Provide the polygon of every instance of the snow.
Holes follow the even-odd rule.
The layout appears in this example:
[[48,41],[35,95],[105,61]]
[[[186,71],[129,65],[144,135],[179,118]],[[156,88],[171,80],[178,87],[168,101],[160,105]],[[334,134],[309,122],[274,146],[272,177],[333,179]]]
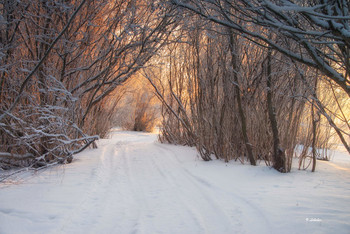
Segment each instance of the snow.
[[72,164],[52,168],[32,174],[28,172],[0,184],[0,234],[15,233],[350,233],[350,156],[341,152],[336,152],[331,162],[318,161],[317,172],[293,170],[287,174],[281,174],[268,167],[243,165],[237,162],[224,163],[218,160],[207,162],[198,159],[195,149],[188,147],[160,144],[155,134],[115,131],[110,139],[100,139],[98,149],[87,150],[77,155]]

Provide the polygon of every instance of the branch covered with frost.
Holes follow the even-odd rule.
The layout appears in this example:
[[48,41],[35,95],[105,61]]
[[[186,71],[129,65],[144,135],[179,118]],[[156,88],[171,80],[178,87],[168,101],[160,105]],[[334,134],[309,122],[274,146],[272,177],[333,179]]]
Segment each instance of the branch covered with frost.
[[[202,1],[194,0],[187,1],[177,0],[171,0],[172,3],[183,9],[186,9],[199,15],[206,19],[234,30],[242,35],[252,39],[257,43],[270,46],[281,53],[297,61],[317,69],[333,81],[340,87],[350,96],[350,63],[349,59],[350,43],[350,21],[349,2],[345,0],[330,0],[303,2],[296,3],[289,0],[274,1],[264,0],[256,1],[258,0],[206,0]],[[286,40],[291,40],[299,46],[299,50],[291,49],[290,43],[281,43]],[[275,38],[281,38],[278,40],[271,40],[270,33],[275,34]]]

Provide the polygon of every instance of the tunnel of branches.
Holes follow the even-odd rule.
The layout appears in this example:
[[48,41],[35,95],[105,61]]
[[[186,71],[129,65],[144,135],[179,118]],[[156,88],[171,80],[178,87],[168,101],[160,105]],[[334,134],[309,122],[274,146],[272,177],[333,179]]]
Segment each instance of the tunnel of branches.
[[349,93],[350,7],[348,1],[298,1],[298,7],[291,7],[283,1],[231,1],[225,0],[209,1],[152,1],[122,0],[96,1],[90,0],[74,1],[52,0],[0,1],[0,168],[5,169],[24,167],[39,168],[72,161],[74,155],[89,147],[96,147],[96,139],[107,137],[110,129],[117,126],[127,130],[148,131],[159,130],[159,141],[195,147],[203,160],[208,161],[217,158],[225,161],[234,160],[255,165],[263,163],[281,172],[290,172],[293,158],[298,157],[299,169],[309,168],[314,172],[317,159],[329,160],[329,151],[341,143],[350,153]]

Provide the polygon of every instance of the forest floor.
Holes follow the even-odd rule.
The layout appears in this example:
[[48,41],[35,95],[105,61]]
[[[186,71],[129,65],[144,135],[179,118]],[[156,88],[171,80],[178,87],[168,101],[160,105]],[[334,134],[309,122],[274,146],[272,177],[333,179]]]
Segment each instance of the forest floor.
[[281,174],[264,165],[254,167],[236,162],[225,163],[218,160],[207,162],[200,160],[194,148],[157,143],[157,134],[113,131],[110,139],[103,139],[98,142],[99,148],[87,150],[76,156],[73,163],[40,171],[34,174],[30,172],[21,173],[0,184],[0,234],[27,233],[192,233],[346,233],[350,233],[350,156],[345,153],[336,152],[331,162],[318,161],[316,172],[293,169],[291,173]]

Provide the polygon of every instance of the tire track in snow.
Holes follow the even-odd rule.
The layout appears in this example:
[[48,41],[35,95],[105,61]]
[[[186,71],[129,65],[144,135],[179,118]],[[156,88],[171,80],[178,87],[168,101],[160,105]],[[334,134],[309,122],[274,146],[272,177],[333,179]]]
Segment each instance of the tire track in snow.
[[94,225],[90,227],[88,233],[133,233],[132,230],[134,230],[137,222],[140,210],[138,209],[139,203],[135,198],[135,192],[133,188],[132,175],[132,169],[128,161],[127,149],[129,145],[135,144],[134,142],[119,141],[114,143],[115,147],[113,155],[111,155],[112,163],[109,165],[111,170],[111,176],[108,187],[104,195],[100,200],[100,205],[97,211],[98,216],[96,217],[96,221]]
[[[249,220],[263,220],[264,226],[257,229],[261,233],[273,233],[273,229],[272,226],[264,214],[264,212],[258,207],[242,197],[242,196],[236,193],[229,192],[222,188],[213,184],[206,180],[196,175],[183,166],[176,154],[164,145],[159,144],[161,143],[156,143],[155,145],[162,150],[166,152],[165,155],[171,154],[166,161],[171,161],[175,164],[179,164],[177,167],[182,169],[184,175],[187,175],[187,180],[195,180],[194,184],[196,184],[199,188],[199,189],[203,191],[203,194],[211,194],[212,197],[211,198],[215,205],[219,207],[222,206],[216,202],[218,195],[225,196],[230,196],[231,199],[242,207],[241,209],[239,209],[241,214],[245,213],[249,214]],[[215,191],[215,195],[212,195],[213,191]],[[246,205],[244,207],[241,205],[242,203]],[[243,208],[246,209],[242,212]],[[239,223],[242,224],[242,222]]]
[[135,202],[135,206],[130,208],[132,208],[129,212],[131,219],[130,229],[130,233],[137,233],[141,225],[142,210],[144,209],[144,201],[140,195],[139,196],[140,192],[139,185],[136,183],[134,173],[133,175],[134,168],[133,170],[133,165],[130,161],[130,156],[131,158],[129,147],[134,147],[132,146],[136,144],[129,144],[124,147],[124,154],[121,155],[123,159],[124,165],[123,163],[123,168],[126,169],[127,176],[128,180],[128,184],[131,192],[130,192],[129,196],[133,196],[132,197]]
[[[179,212],[182,212],[177,215],[181,218],[187,218],[191,226],[196,226],[198,229],[198,233],[206,233],[206,229],[207,230],[205,221],[198,211],[192,206],[194,205],[189,203],[188,199],[184,199],[184,196],[188,198],[192,195],[193,200],[193,194],[189,194],[188,191],[184,190],[184,184],[179,184],[179,178],[174,177],[171,172],[173,171],[174,167],[173,165],[169,166],[169,164],[165,164],[162,160],[158,160],[163,157],[157,151],[156,154],[150,157],[150,161],[154,168],[164,180],[164,184],[171,189],[171,193],[176,197],[176,201],[179,207]],[[199,198],[198,193],[196,198]],[[152,150],[154,151],[154,146]]]
[[82,201],[72,209],[70,213],[65,219],[61,227],[53,233],[63,233],[72,232],[73,229],[75,233],[89,233],[87,224],[93,225],[96,219],[96,215],[95,212],[101,204],[100,199],[103,195],[108,187],[109,182],[111,177],[111,170],[110,166],[113,159],[114,158],[107,155],[111,155],[114,150],[114,145],[107,145],[102,148],[100,156],[99,155],[98,166],[93,171],[90,178],[90,185],[86,191],[82,191]]
[[[159,150],[163,152],[163,157],[162,161],[156,161],[159,170],[163,173],[170,172],[168,178],[176,184],[179,189],[178,194],[193,213],[197,215],[197,219],[200,219],[203,226],[205,225],[206,233],[241,233],[241,221],[239,217],[232,217],[224,211],[223,207],[217,201],[219,197],[214,197],[206,191],[203,188],[198,182],[192,178],[187,176],[184,169],[179,161],[173,157],[174,153],[166,148],[160,147],[160,144],[155,144]],[[242,212],[236,207],[234,213],[239,214]],[[188,188],[192,188],[192,193],[188,193]],[[193,197],[189,199],[186,199],[188,195]],[[214,226],[216,230],[211,230]],[[216,227],[215,224],[221,225]],[[186,183],[184,187],[183,181]]]
[[[154,157],[157,152],[154,152],[153,142],[146,144],[140,144],[130,145],[126,147],[127,157],[127,167],[132,168],[130,171],[139,173],[130,174],[130,185],[133,189],[135,198],[138,204],[142,204],[139,210],[138,219],[135,225],[134,233],[142,232],[140,233],[164,232],[164,229],[168,229],[171,234],[177,228],[184,228],[190,225],[193,232],[193,225],[199,223],[193,218],[193,214],[188,210],[184,209],[184,204],[178,200],[175,194],[177,189],[174,185],[165,179],[166,175],[158,170],[154,161]],[[203,233],[204,229],[200,229],[197,233]],[[187,220],[181,220],[185,216]],[[176,233],[180,233],[179,229]],[[176,205],[174,208],[174,201]]]

